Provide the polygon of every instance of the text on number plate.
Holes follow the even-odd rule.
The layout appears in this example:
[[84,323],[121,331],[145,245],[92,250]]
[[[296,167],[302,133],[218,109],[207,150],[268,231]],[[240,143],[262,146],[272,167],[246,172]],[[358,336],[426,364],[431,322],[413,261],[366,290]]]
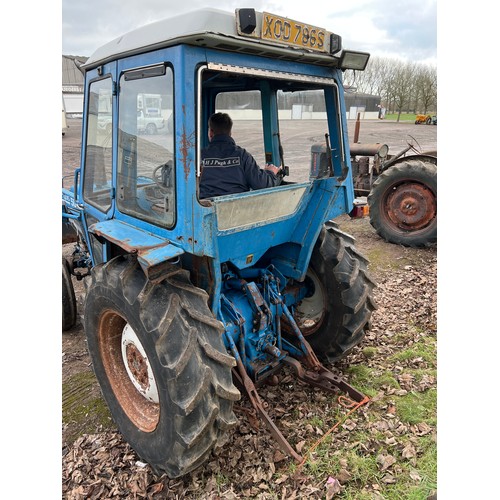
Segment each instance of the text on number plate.
[[328,32],[323,29],[264,12],[262,19],[262,31],[261,38],[306,48],[323,52],[327,51],[325,44],[325,39]]

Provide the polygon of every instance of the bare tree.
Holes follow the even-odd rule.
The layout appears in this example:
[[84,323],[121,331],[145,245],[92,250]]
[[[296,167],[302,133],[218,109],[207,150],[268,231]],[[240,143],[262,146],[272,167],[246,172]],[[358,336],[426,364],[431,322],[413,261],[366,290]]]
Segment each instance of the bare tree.
[[404,62],[395,59],[373,56],[370,60],[364,72],[344,71],[344,85],[361,93],[366,93],[380,96],[382,103],[389,111],[398,113],[398,122],[403,111],[414,112],[423,110],[425,114],[437,104],[437,73],[436,68],[418,63]]
[[421,66],[419,69],[416,79],[416,84],[418,95],[418,103],[417,101],[418,110],[423,112],[423,114],[427,114],[429,110],[436,109],[437,101],[437,75],[436,68],[429,66]]
[[413,92],[415,87],[414,83],[416,71],[415,63],[409,63],[397,62],[395,65],[395,71],[393,81],[393,92],[395,109],[398,114],[397,119],[399,123],[402,111],[406,108],[407,110],[413,96]]

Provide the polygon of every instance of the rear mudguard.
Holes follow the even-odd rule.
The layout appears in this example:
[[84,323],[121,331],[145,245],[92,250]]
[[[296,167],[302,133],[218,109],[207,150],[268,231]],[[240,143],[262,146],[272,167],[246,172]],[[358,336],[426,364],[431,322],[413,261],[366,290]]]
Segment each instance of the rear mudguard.
[[397,157],[393,160],[389,160],[383,163],[381,167],[381,172],[385,171],[390,167],[398,163],[404,162],[410,160],[418,160],[431,163],[437,166],[437,151],[433,151],[431,152],[414,155],[412,155]]

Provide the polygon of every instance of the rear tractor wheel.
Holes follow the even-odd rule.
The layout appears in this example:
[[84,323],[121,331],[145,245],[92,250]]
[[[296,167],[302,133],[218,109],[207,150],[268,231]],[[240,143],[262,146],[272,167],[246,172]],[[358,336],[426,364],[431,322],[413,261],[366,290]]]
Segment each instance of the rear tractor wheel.
[[149,282],[135,258],[120,256],[93,269],[91,282],[87,290],[85,309],[85,330],[94,370],[112,415],[121,433],[142,459],[150,464],[157,474],[165,472],[170,478],[178,477],[191,471],[203,463],[215,447],[222,446],[227,438],[227,432],[236,422],[232,402],[240,398],[240,394],[233,384],[231,369],[235,364],[234,359],[226,353],[221,336],[222,325],[215,320],[207,304],[207,294],[190,283],[187,271],[182,270],[158,283]]
[[371,224],[382,238],[391,243],[399,244],[410,247],[423,247],[433,245],[437,240],[437,166],[432,163],[415,159],[397,163],[381,173],[373,184],[368,200],[370,219]]
[[323,229],[313,251],[310,264],[306,275],[305,284],[310,292],[294,310],[294,320],[320,360],[333,363],[344,357],[357,345],[361,342],[370,326],[371,313],[376,308],[372,293],[375,284],[367,273],[368,260],[355,250],[353,238],[337,229],[336,223],[328,223]]

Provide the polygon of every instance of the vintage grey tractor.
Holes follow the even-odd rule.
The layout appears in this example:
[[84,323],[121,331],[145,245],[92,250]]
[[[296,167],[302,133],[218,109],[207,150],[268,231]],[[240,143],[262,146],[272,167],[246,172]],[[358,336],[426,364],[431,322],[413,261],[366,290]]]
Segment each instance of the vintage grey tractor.
[[370,223],[381,237],[388,242],[409,247],[427,247],[437,243],[437,150],[422,152],[415,139],[410,137],[405,148],[396,155],[390,155],[387,144],[363,144],[356,141],[350,144],[351,161],[353,172],[355,196],[362,198],[366,197],[369,210]]

